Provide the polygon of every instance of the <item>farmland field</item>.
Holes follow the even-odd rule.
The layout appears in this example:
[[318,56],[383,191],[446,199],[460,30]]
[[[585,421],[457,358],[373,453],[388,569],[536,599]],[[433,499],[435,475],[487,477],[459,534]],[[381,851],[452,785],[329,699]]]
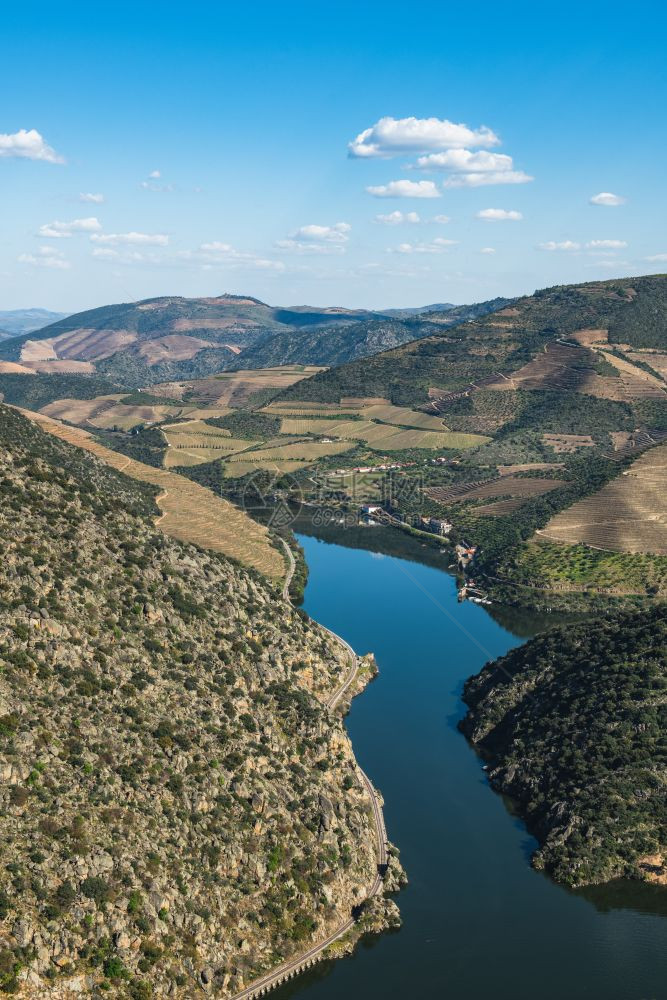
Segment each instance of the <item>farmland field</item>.
[[297,443],[258,449],[242,456],[237,459],[233,456],[228,460],[232,463],[238,460],[255,464],[264,464],[284,460],[291,460],[313,462],[320,458],[338,454],[350,450],[352,444],[344,442],[335,442],[327,443],[307,441]]
[[474,447],[486,443],[489,439],[482,436],[455,432],[412,429],[402,429],[393,425],[364,420],[341,421],[292,418],[283,418],[281,426],[282,433],[303,434],[308,433],[362,441],[377,450],[401,450],[411,448],[436,449],[461,449]]
[[195,443],[195,439],[200,443],[211,443],[211,439],[218,438],[227,438],[231,437],[230,431],[224,428],[220,428],[207,424],[201,420],[190,419],[179,423],[165,425],[161,429],[170,442],[183,438],[186,443]]
[[595,447],[594,439],[589,435],[565,434],[545,433],[542,437],[545,444],[550,447],[557,453],[572,453],[577,451],[583,447]]
[[271,472],[278,473],[293,473],[308,467],[310,463],[305,461],[293,460],[265,461],[255,463],[240,460],[226,463],[224,469],[224,478],[238,478],[261,469]]
[[157,403],[141,404],[126,404],[122,401],[128,397],[128,393],[117,393],[84,400],[65,398],[57,400],[42,407],[40,411],[48,416],[73,424],[94,426],[102,430],[118,429],[124,431],[128,431],[138,426],[189,416],[200,418],[208,417],[223,416],[230,412],[229,408],[221,407],[209,409],[199,409],[189,405],[177,406]]
[[510,475],[506,475],[490,481],[472,484],[467,488],[463,486],[452,488],[433,487],[424,490],[425,495],[438,502],[455,503],[476,499],[483,499],[497,497],[512,497],[522,499],[542,495],[550,491],[568,485],[564,480],[540,478],[522,478]]
[[203,407],[240,407],[246,405],[257,393],[267,390],[278,392],[322,370],[313,366],[288,365],[269,369],[241,370],[202,378],[160,383],[151,386],[151,393]]
[[579,543],[617,552],[667,554],[667,511],[665,503],[667,492],[667,445],[662,444],[648,450],[623,473],[600,490],[553,517],[537,536],[554,542]]

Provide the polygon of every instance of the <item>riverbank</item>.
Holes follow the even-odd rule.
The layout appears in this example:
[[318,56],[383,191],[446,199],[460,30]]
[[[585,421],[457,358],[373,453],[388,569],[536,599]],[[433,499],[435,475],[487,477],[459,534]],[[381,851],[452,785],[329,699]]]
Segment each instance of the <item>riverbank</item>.
[[[282,963],[234,995],[233,1000],[252,1000],[290,980],[323,959],[340,957],[351,954],[362,936],[399,928],[401,922],[397,904],[386,895],[399,891],[408,881],[398,858],[398,851],[388,840],[383,811],[383,800],[364,771],[357,765],[358,779],[368,798],[376,834],[376,876],[365,898],[342,924],[301,954]],[[329,711],[345,711],[354,695],[360,693],[378,671],[373,656],[358,657],[349,643],[326,626],[318,626],[331,638],[342,646],[348,661],[349,669],[338,686],[324,702]],[[291,585],[298,565],[290,546],[282,536],[280,540],[287,560],[287,569],[282,591],[283,600],[291,604]]]

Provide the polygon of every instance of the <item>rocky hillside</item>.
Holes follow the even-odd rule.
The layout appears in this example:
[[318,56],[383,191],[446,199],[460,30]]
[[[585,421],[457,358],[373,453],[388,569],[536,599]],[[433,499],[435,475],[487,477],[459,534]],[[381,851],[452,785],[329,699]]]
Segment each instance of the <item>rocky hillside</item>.
[[286,956],[300,952],[349,917],[375,879],[375,834],[368,802],[342,722],[323,707],[321,698],[336,687],[347,668],[342,652],[318,627],[292,609],[264,581],[221,557],[172,540],[153,527],[154,491],[101,465],[93,457],[48,436],[6,407],[0,407],[0,534],[4,559],[0,565],[0,796],[3,820],[0,836],[0,989],[42,996],[102,989],[142,999],[151,995],[212,993],[226,997]]
[[557,880],[573,886],[603,882],[619,876],[633,876],[667,884],[667,757],[664,746],[667,729],[667,606],[662,604],[644,612],[633,612],[548,632],[487,666],[465,685],[464,698],[470,710],[460,727],[488,761],[491,786],[512,797],[541,846],[532,859],[535,867],[546,869]]
[[437,334],[448,327],[457,325],[499,309],[511,300],[496,299],[474,305],[433,307],[432,311],[425,309],[390,311],[391,315],[381,317],[371,316],[345,326],[326,325],[312,329],[292,329],[265,336],[248,348],[243,357],[244,365],[257,368],[294,363],[333,367],[373,356],[404,344]]

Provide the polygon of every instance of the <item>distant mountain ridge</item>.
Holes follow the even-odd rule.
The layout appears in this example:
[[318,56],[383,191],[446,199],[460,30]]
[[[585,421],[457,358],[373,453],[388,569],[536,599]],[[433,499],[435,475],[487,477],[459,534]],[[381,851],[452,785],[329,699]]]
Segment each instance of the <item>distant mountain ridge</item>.
[[442,324],[451,325],[498,307],[495,303],[439,309],[419,315],[400,318],[361,309],[304,306],[274,307],[253,297],[226,294],[215,297],[188,298],[168,296],[127,303],[111,304],[62,318],[0,344],[0,372],[22,374],[101,374],[129,388],[177,379],[205,377],[227,369],[292,364],[335,365],[367,356],[434,332]]
[[53,323],[65,318],[67,314],[40,308],[29,308],[25,309],[0,311],[0,341],[38,330],[49,324]]

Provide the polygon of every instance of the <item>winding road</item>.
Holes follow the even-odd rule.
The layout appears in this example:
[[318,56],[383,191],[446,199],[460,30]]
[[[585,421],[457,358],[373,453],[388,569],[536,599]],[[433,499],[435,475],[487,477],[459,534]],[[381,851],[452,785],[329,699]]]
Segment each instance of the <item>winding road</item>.
[[[355,919],[351,916],[325,939],[312,946],[308,951],[283,963],[255,981],[234,996],[231,1000],[248,1000],[261,996],[310,967],[322,958],[327,947],[347,933],[355,925]],[[367,775],[357,766],[358,776],[371,801],[375,827],[378,871],[366,897],[368,901],[381,891],[383,882],[383,873],[388,860],[388,843],[383,813],[379,797]],[[333,709],[358,675],[358,659],[355,652],[347,642],[331,630],[320,625],[329,635],[343,646],[350,662],[350,669],[341,684],[325,703],[327,708]],[[290,601],[289,588],[295,569],[294,555],[286,541],[281,538],[288,560],[288,570],[282,593],[283,599]]]

